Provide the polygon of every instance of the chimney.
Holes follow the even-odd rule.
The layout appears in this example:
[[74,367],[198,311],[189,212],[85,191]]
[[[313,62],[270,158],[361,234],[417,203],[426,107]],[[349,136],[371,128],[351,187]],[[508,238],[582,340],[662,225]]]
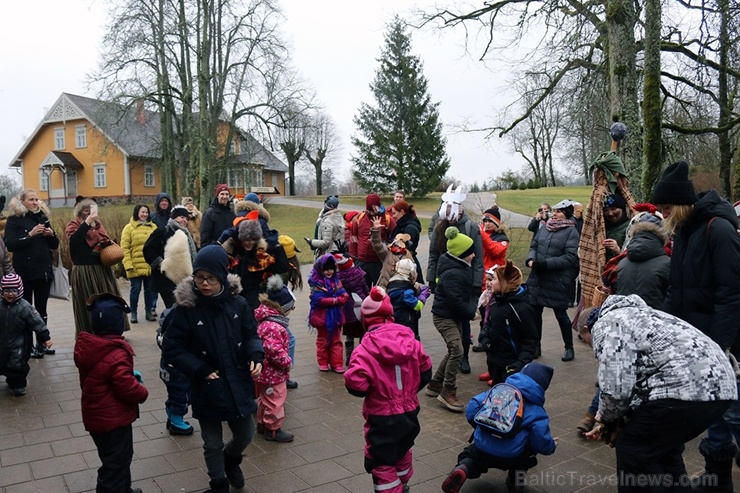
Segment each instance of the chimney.
[[135,118],[137,122],[141,124],[145,124],[146,122],[144,104],[144,99],[136,99],[136,109]]

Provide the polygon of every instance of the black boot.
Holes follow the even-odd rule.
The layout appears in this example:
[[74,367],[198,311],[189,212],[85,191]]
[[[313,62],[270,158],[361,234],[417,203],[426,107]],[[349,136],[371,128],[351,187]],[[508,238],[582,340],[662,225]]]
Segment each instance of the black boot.
[[732,443],[715,450],[710,450],[706,444],[705,438],[700,445],[699,450],[705,460],[705,471],[695,480],[698,487],[694,490],[698,493],[733,493],[734,489],[733,485],[732,470],[733,460],[739,449]]
[[231,486],[237,489],[243,488],[245,483],[243,473],[240,467],[242,460],[242,456],[235,457],[224,452],[224,467],[228,482]]
[[344,344],[345,350],[345,367],[348,367],[350,361],[351,355],[354,349],[354,339],[347,339]]
[[229,493],[229,484],[226,478],[221,478],[216,480],[211,480],[209,483],[210,488],[202,493]]

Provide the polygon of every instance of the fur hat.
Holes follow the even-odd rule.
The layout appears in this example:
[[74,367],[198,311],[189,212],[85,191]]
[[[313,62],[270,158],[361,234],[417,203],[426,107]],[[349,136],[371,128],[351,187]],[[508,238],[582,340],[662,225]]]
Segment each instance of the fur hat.
[[245,202],[246,201],[252,202],[256,204],[260,204],[261,202],[258,195],[253,192],[249,192],[244,198]]
[[227,184],[217,184],[215,188],[215,196],[218,196],[222,191],[226,191],[230,193],[229,188]]
[[80,218],[82,213],[83,209],[88,208],[93,205],[98,203],[94,199],[90,198],[85,198],[81,196],[78,196],[78,200],[74,207],[74,214],[76,218]]
[[222,286],[227,286],[228,282],[227,278],[228,274],[227,268],[229,260],[225,249],[220,245],[208,245],[200,250],[196,255],[193,264],[193,272],[200,270],[210,273],[219,278]]
[[376,206],[381,207],[381,200],[379,196],[379,195],[372,193],[366,196],[366,210],[371,211],[373,210],[373,206]]
[[394,321],[394,313],[392,304],[385,290],[379,286],[374,286],[371,290],[369,294],[362,303],[360,311],[362,324],[364,328],[368,329],[373,326]]
[[445,236],[447,240],[446,246],[449,253],[454,256],[459,258],[463,258],[474,252],[474,243],[472,239],[464,234],[460,233],[456,227],[450,226],[445,231]]
[[482,221],[489,221],[494,223],[495,227],[499,227],[501,223],[501,217],[499,208],[496,206],[492,207],[483,212]]
[[287,258],[292,258],[295,256],[296,252],[300,253],[301,252],[298,248],[294,239],[287,235],[279,235],[278,238],[278,243],[283,246]]
[[174,219],[178,217],[188,217],[190,213],[187,208],[181,205],[174,206],[170,213],[170,219]]
[[404,259],[399,260],[395,267],[395,271],[399,274],[405,277],[409,277],[412,273],[416,271],[416,265],[413,260],[406,258],[402,258]]
[[551,382],[554,371],[552,367],[536,362],[532,362],[522,367],[521,373],[527,376],[536,382],[543,390],[547,390]]
[[11,302],[13,302],[19,299],[23,296],[24,292],[23,282],[21,278],[18,274],[12,273],[2,275],[2,279],[0,281],[0,288],[4,290],[5,289],[17,289],[17,294]]
[[337,267],[338,271],[343,271],[352,268],[354,265],[352,258],[344,255],[340,253],[335,253],[333,254]]
[[194,204],[194,201],[192,197],[182,197],[181,201],[181,205],[184,206],[191,205],[189,204]]
[[507,260],[505,266],[496,266],[494,268],[502,293],[508,293],[518,290],[522,283],[522,274],[520,269],[515,266],[511,260]]
[[266,285],[266,298],[279,306],[282,312],[285,313],[289,312],[295,305],[296,298],[291,291],[284,284],[281,276],[276,274],[268,278]]
[[131,312],[130,308],[123,298],[111,293],[101,293],[91,295],[86,301],[86,309],[91,312],[91,328],[93,333],[97,335],[122,335],[125,328],[125,314]]
[[253,220],[248,218],[241,221],[238,225],[238,239],[240,242],[247,241],[259,241],[262,237],[262,229],[259,221],[255,219]]
[[656,184],[653,193],[651,203],[656,204],[685,205],[694,205],[698,200],[693,184],[689,179],[689,165],[684,161],[679,161],[666,168],[661,177]]

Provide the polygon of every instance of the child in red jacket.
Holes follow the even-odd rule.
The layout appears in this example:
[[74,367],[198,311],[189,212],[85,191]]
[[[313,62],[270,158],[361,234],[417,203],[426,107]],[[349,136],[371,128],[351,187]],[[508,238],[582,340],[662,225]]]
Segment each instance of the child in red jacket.
[[274,275],[267,280],[266,293],[259,294],[261,303],[254,311],[255,318],[258,323],[258,333],[263,344],[264,351],[263,370],[261,374],[254,378],[258,398],[257,421],[257,430],[267,441],[291,442],[295,437],[281,428],[285,414],[284,404],[287,396],[287,383],[292,362],[289,352],[290,340],[288,329],[289,320],[288,316],[295,306],[295,298],[290,290],[284,285],[280,275]]
[[400,493],[408,491],[408,483],[413,474],[412,447],[420,431],[418,416],[420,408],[417,394],[431,379],[432,362],[410,328],[393,322],[393,307],[390,299],[383,288],[375,286],[361,305],[361,320],[367,331],[359,346],[353,352],[348,370],[344,376],[346,389],[353,395],[364,398],[362,413],[365,420],[365,470],[372,475],[375,490],[387,493]]
[[325,254],[317,259],[311,272],[308,281],[311,290],[310,299],[309,325],[317,330],[316,348],[317,360],[320,371],[328,371],[332,369],[338,373],[344,373],[343,349],[341,338],[342,327],[344,323],[343,305],[349,300],[349,295],[342,285],[337,275],[336,261],[332,254]]
[[82,331],[78,334],[74,352],[74,360],[80,374],[80,383],[82,392],[81,408],[84,427],[90,434],[97,448],[102,465],[98,470],[96,491],[110,493],[141,493],[140,489],[131,487],[130,467],[133,454],[133,443],[132,424],[139,416],[138,404],[142,403],[148,398],[148,390],[142,383],[140,374],[134,371],[133,362],[134,350],[122,335],[125,325],[125,313],[132,312],[123,299],[110,293],[94,294],[86,302],[87,308],[91,313],[91,333]]

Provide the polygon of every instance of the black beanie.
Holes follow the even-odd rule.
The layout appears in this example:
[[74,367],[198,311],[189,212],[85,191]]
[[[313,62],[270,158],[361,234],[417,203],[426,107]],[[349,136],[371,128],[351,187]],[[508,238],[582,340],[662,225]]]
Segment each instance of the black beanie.
[[694,205],[698,200],[693,184],[689,179],[689,165],[684,161],[679,161],[667,167],[658,181],[655,186],[652,198],[651,203],[656,204],[679,205]]
[[178,217],[185,217],[187,218],[189,216],[190,212],[186,207],[179,205],[177,205],[171,210],[170,215],[170,219],[174,219]]
[[547,390],[550,384],[554,371],[552,367],[536,362],[531,362],[524,366],[521,373],[529,377],[537,383],[543,390]]
[[626,209],[627,205],[625,200],[620,193],[613,193],[615,194],[610,194],[605,197],[603,204],[603,208],[608,208],[612,207],[622,209]]
[[131,310],[127,303],[120,297],[111,293],[101,293],[91,295],[86,301],[86,309],[91,312],[91,329],[94,334],[99,335],[122,335],[125,328],[125,313],[130,313]]
[[226,286],[228,273],[227,267],[228,263],[228,256],[222,245],[210,245],[203,248],[196,254],[193,266],[193,272],[200,270],[205,271],[219,278],[222,286]]

